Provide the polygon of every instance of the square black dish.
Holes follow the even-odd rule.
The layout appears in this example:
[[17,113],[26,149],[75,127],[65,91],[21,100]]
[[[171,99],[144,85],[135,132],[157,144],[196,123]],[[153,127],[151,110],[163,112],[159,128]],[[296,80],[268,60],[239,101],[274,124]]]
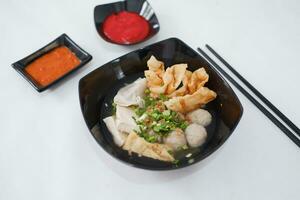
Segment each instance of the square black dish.
[[[153,9],[147,0],[126,0],[112,3],[110,3],[96,6],[94,9],[94,20],[96,29],[98,33],[105,41],[116,44],[123,45],[131,45],[143,42],[147,40],[153,36],[159,31],[160,27],[157,17]],[[117,43],[111,40],[103,33],[102,28],[103,23],[108,16],[114,13],[118,13],[122,11],[126,11],[138,13],[141,16],[145,18],[148,22],[150,27],[150,31],[147,37],[140,41],[135,43],[125,44],[123,44]]]
[[[20,74],[39,92],[41,92],[45,90],[75,71],[83,66],[87,63],[92,59],[92,56],[80,47],[72,40],[65,34],[63,34],[42,48],[38,50],[32,54],[12,64],[12,67]],[[66,46],[71,52],[75,54],[78,59],[80,60],[80,64],[78,65],[74,68],[63,75],[57,78],[56,80],[45,86],[42,86],[37,83],[25,70],[26,66],[27,66],[32,62],[50,51],[60,46]]]
[[[104,65],[93,71],[81,79],[79,83],[79,94],[82,113],[86,123],[90,131],[96,140],[103,149],[114,157],[126,163],[139,168],[155,170],[165,170],[181,168],[195,163],[205,158],[218,149],[227,139],[231,135],[238,123],[243,113],[243,109],[239,100],[231,88],[221,75],[212,68],[209,63],[190,47],[180,40],[176,38],[170,38],[124,55]],[[106,127],[103,121],[104,118],[112,114],[112,101],[114,96],[121,87],[126,83],[131,83],[139,77],[143,77],[143,71],[147,69],[147,61],[152,54],[159,60],[163,61],[167,67],[179,63],[187,63],[189,70],[193,71],[201,67],[205,68],[210,77],[207,87],[215,91],[218,95],[216,99],[208,104],[206,108],[213,116],[213,121],[207,128],[208,138],[205,144],[193,152],[192,156],[188,158],[184,157],[175,165],[170,163],[139,156],[135,154],[130,155],[119,147],[114,144],[111,134]]]

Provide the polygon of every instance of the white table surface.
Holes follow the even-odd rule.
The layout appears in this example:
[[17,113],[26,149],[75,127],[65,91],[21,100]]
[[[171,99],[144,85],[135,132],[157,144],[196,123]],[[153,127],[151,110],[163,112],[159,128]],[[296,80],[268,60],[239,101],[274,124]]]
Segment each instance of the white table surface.
[[[42,1],[0,0],[0,64],[0,92],[1,100],[0,123],[0,200],[23,199],[37,200],[44,199],[132,199],[183,199],[284,199],[295,200],[300,198],[300,150],[253,105],[238,91],[234,88],[244,107],[244,114],[234,133],[218,151],[202,162],[187,168],[173,171],[155,172],[138,169],[127,166],[114,159],[99,146],[88,131],[80,111],[78,96],[78,80],[94,69],[115,58],[138,48],[169,37],[178,37],[194,48],[210,43],[221,54],[242,74],[296,124],[300,126],[299,102],[300,98],[300,68],[299,64],[300,42],[300,0],[255,0],[249,1],[227,0],[191,0],[187,1],[155,0],[150,1],[158,16],[161,26],[159,34],[145,43],[130,47],[120,47],[106,43],[97,35],[93,22],[93,9],[95,5],[110,1],[80,1],[64,0]],[[92,61],[57,87],[39,94],[11,68],[11,64],[38,49],[54,39],[62,33],[66,33],[94,57]]]

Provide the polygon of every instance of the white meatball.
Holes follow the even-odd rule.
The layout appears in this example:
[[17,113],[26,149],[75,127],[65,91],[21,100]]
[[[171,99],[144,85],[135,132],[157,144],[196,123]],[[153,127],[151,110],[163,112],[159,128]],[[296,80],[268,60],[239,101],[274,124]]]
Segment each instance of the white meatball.
[[196,110],[195,110],[191,112],[186,115],[186,118],[193,123],[196,123],[200,125],[205,126],[209,125],[211,122],[212,118],[211,114],[207,111],[203,109],[198,109]]
[[181,147],[187,144],[187,142],[184,134],[182,130],[181,129],[177,129],[169,133],[167,137],[164,138],[164,143],[172,148],[173,150],[177,150]]
[[189,145],[189,146],[194,147],[198,147],[200,146],[206,141],[207,135],[206,129],[202,126],[195,123],[192,123],[186,128],[185,133],[187,141]]

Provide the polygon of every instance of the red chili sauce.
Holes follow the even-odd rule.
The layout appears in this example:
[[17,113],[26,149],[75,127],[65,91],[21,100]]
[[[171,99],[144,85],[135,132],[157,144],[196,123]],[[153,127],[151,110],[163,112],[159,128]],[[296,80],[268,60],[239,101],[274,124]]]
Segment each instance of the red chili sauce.
[[61,46],[52,50],[34,61],[27,66],[26,66],[25,70],[39,85],[44,86],[45,86],[51,83],[62,76],[76,67],[80,64],[80,61],[78,57],[70,50],[65,46]]
[[132,12],[124,11],[120,11],[122,12],[112,14],[105,19],[102,29],[105,36],[114,42],[122,44],[127,44],[136,43],[142,40],[148,36],[150,29],[150,27],[148,21],[143,17],[136,13]]

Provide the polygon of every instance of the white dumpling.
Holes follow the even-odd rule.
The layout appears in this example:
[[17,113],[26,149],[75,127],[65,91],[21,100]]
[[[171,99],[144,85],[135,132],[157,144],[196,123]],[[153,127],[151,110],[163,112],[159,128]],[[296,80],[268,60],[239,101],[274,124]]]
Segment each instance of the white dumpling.
[[136,117],[134,112],[133,109],[129,108],[130,107],[125,107],[117,105],[116,108],[116,124],[118,131],[125,133],[131,133],[133,130],[137,129],[137,125],[133,118],[134,117]]
[[203,109],[196,109],[198,110],[193,110],[195,111],[189,112],[186,116],[187,120],[191,121],[192,123],[196,123],[205,127],[206,126],[208,126],[211,122],[212,118],[211,114],[207,111]]
[[206,141],[207,135],[206,129],[202,126],[198,124],[194,123],[193,123],[189,125],[188,126],[185,131],[186,138],[189,145],[189,146],[194,147],[198,147],[200,146]]
[[113,139],[116,145],[118,146],[122,146],[125,142],[127,135],[118,131],[116,125],[115,120],[113,116],[109,116],[111,117],[107,117],[104,119],[103,120],[105,123],[108,129],[111,133],[113,137]]
[[168,145],[170,147],[174,150],[178,150],[181,147],[187,144],[187,142],[184,134],[182,130],[181,129],[178,129],[174,130],[168,134],[168,136],[164,138],[164,144]]
[[147,86],[146,87],[147,82],[145,78],[139,78],[134,82],[120,89],[114,98],[114,103],[118,105],[123,106],[139,105],[140,103],[140,98],[144,96],[144,92]]

